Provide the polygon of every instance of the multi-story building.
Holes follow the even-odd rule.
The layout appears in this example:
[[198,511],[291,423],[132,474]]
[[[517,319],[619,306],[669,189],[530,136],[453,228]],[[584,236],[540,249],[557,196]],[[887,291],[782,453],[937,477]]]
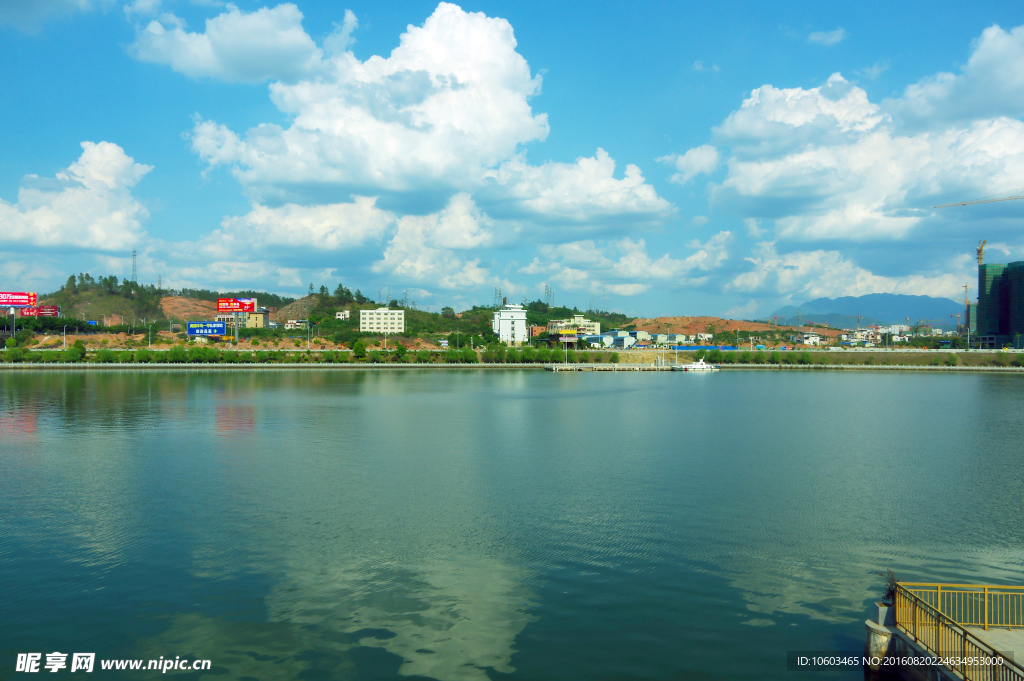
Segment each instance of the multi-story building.
[[510,346],[519,346],[528,340],[528,327],[526,319],[526,309],[520,304],[507,304],[494,312],[492,323],[492,331],[498,336],[500,341]]
[[405,329],[404,309],[397,310],[383,307],[372,310],[360,310],[360,325],[359,329],[361,333],[404,333]]
[[258,308],[253,312],[225,313],[216,314],[215,320],[225,322],[227,328],[234,328],[235,321],[237,313],[240,328],[265,328],[269,326],[270,320],[269,318],[270,314],[268,308]]
[[341,311],[336,311],[335,316],[336,320],[350,320],[350,310],[343,310]]
[[586,335],[600,335],[601,323],[585,319],[583,315],[574,315],[571,319],[553,320],[549,321],[547,331],[549,335],[558,335],[565,331],[573,331],[579,334]]

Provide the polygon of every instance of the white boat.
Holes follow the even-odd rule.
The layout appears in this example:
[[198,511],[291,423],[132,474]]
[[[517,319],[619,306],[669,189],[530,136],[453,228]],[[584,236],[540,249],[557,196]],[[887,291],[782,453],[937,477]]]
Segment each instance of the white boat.
[[687,364],[677,364],[671,367],[674,371],[716,371],[720,369],[720,367],[712,364],[707,364],[702,357],[701,359]]

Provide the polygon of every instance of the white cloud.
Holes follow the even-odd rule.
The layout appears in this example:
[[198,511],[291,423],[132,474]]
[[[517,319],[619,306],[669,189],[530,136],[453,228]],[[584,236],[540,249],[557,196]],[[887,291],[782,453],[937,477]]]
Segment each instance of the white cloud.
[[149,216],[146,208],[132,196],[130,189],[153,167],[136,163],[118,145],[107,142],[82,142],[83,152],[77,161],[51,179],[43,179],[31,174],[25,178],[16,203],[12,204],[0,200],[0,224],[4,225],[0,241],[28,244],[44,247],[72,247],[101,250],[123,250],[138,243],[143,234],[140,221]]
[[494,281],[487,268],[480,266],[481,259],[456,253],[490,246],[495,240],[491,220],[479,210],[468,194],[461,193],[452,197],[445,209],[437,213],[424,216],[407,215],[398,220],[396,233],[385,249],[383,259],[374,264],[373,271],[390,273],[417,282],[428,282],[445,289],[478,287]]
[[844,28],[841,27],[831,31],[826,32],[820,31],[810,33],[807,38],[809,42],[829,46],[835,45],[844,40],[847,34]]
[[871,80],[875,80],[891,67],[888,60],[884,60],[875,63],[873,66],[868,67],[855,71],[858,76],[864,78]]
[[437,185],[466,190],[481,184],[483,172],[514,156],[518,144],[544,139],[549,131],[545,114],[533,115],[528,100],[539,91],[541,82],[518,53],[511,26],[504,20],[466,12],[454,5],[442,2],[421,27],[410,26],[388,58],[374,56],[361,63],[349,51],[325,61],[323,75],[292,84],[272,83],[271,97],[280,110],[294,118],[290,128],[262,124],[241,137],[212,122],[198,122],[192,134],[193,149],[213,166],[234,164],[234,173],[246,186],[267,192],[285,191],[308,183],[380,188],[397,192]]
[[779,254],[776,249],[776,241],[758,243],[753,255],[744,259],[753,265],[752,269],[737,276],[726,287],[727,291],[750,293],[758,292],[808,298],[866,295],[870,293],[896,293],[954,298],[962,290],[963,282],[972,278],[970,254],[958,256],[929,275],[918,274],[899,277],[878,276],[861,267],[837,251],[816,250]]
[[625,238],[600,245],[591,239],[556,245],[547,244],[537,247],[540,255],[519,271],[524,274],[549,276],[552,282],[567,290],[586,290],[596,293],[612,293],[620,295],[636,295],[649,289],[649,281],[694,285],[704,283],[707,279],[706,274],[720,267],[728,257],[728,245],[732,239],[731,232],[725,231],[715,235],[703,244],[696,240],[686,245],[696,250],[683,260],[674,259],[667,253],[656,259],[649,256],[645,241]]
[[236,253],[273,248],[306,249],[320,251],[334,251],[357,247],[381,238],[395,219],[392,214],[377,207],[375,197],[355,197],[353,202],[310,206],[288,204],[274,208],[256,204],[247,215],[226,218],[222,223],[222,227],[203,239],[200,245],[208,254],[224,257]]
[[0,4],[0,24],[8,24],[27,32],[34,33],[40,30],[43,23],[48,20],[70,15],[79,12],[87,12],[97,8],[103,9],[113,4],[114,0],[3,0]]
[[938,122],[950,122],[1002,117],[1019,118],[1024,115],[1024,25],[1008,31],[994,25],[984,30],[975,42],[970,57],[958,74],[943,72],[923,79],[907,87],[901,99],[887,100],[886,105],[902,122],[918,128],[928,127]]
[[358,28],[358,20],[355,14],[351,10],[345,9],[344,18],[342,24],[334,23],[334,32],[324,40],[324,49],[328,56],[333,56],[343,54],[355,41],[351,34]]
[[703,145],[691,149],[682,155],[670,155],[659,158],[658,161],[673,164],[678,172],[670,177],[670,181],[682,185],[699,174],[710,174],[719,166],[720,156],[718,151],[713,145]]
[[127,18],[131,19],[136,16],[149,16],[157,14],[160,10],[162,5],[162,0],[133,0],[130,2],[126,2],[123,9]]
[[753,218],[775,220],[776,236],[791,239],[893,240],[909,238],[920,222],[933,216],[931,207],[944,197],[974,196],[1012,189],[1006,179],[1024,175],[1024,122],[1007,118],[976,121],[962,127],[944,127],[912,135],[902,134],[880,107],[869,102],[865,93],[835,73],[822,88],[780,90],[767,85],[760,88],[716,131],[721,142],[732,144],[733,155],[727,160],[728,176],[711,193],[714,203]]
[[672,209],[671,204],[659,196],[651,185],[647,184],[640,169],[632,164],[627,165],[623,179],[614,178],[615,162],[603,149],[598,148],[595,157],[578,158],[574,164],[550,162],[539,166],[529,166],[520,157],[509,161],[495,171],[488,173],[502,190],[503,199],[517,202],[519,209],[536,217],[552,220],[562,219],[582,222],[610,216],[644,216],[654,218],[668,215]]
[[701,227],[709,222],[709,218],[707,216],[700,215],[694,216],[691,220],[691,224],[696,227]]
[[737,305],[725,311],[724,316],[731,319],[749,319],[755,315],[759,306],[758,300],[751,299],[746,303],[741,305]]
[[250,13],[243,12],[233,5],[228,5],[228,11],[206,21],[204,33],[187,32],[181,19],[168,14],[150,22],[137,36],[129,51],[136,58],[142,61],[168,65],[174,70],[194,78],[209,77],[232,82],[259,82],[270,79],[291,81],[317,73],[321,69],[323,52],[305,32],[301,24],[303,15],[294,4],[286,3],[273,8],[262,8]]
[[720,70],[717,64],[713,64],[710,66],[706,66],[703,62],[698,60],[694,62],[693,66],[693,70],[698,72],[709,71],[718,72]]

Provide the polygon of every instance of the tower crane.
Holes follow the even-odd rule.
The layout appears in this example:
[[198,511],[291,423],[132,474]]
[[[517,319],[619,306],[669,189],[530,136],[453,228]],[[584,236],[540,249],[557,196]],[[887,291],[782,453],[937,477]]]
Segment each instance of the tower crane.
[[[972,205],[990,203],[1024,199],[1024,194],[1014,193],[1014,195],[994,198],[987,198],[970,201],[945,204],[934,206],[934,208],[941,208]],[[977,256],[979,265],[983,264],[983,249],[988,240],[981,240],[977,249]]]

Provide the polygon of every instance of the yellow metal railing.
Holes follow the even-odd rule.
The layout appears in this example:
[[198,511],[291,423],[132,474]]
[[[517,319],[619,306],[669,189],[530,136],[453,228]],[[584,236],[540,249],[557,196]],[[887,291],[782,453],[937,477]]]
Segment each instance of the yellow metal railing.
[[[970,589],[1002,589],[1006,587],[974,587],[970,585],[949,585],[898,583],[895,596],[896,620],[897,627],[912,637],[915,642],[937,656],[951,660],[948,667],[957,672],[967,681],[1024,681],[1024,669],[1002,653],[974,636],[950,615],[944,613],[933,604],[955,604],[971,600],[954,598],[946,600],[945,591],[948,586],[953,594],[958,589],[966,593],[978,593]],[[975,616],[981,607],[972,610],[970,605],[965,605],[962,612]],[[930,594],[931,602],[917,595],[918,589]],[[999,663],[992,663],[993,658],[999,658]]]
[[1003,628],[1024,628],[1024,586],[1005,586],[899,582],[901,586],[960,625],[967,626],[979,626],[987,629],[991,626]]

